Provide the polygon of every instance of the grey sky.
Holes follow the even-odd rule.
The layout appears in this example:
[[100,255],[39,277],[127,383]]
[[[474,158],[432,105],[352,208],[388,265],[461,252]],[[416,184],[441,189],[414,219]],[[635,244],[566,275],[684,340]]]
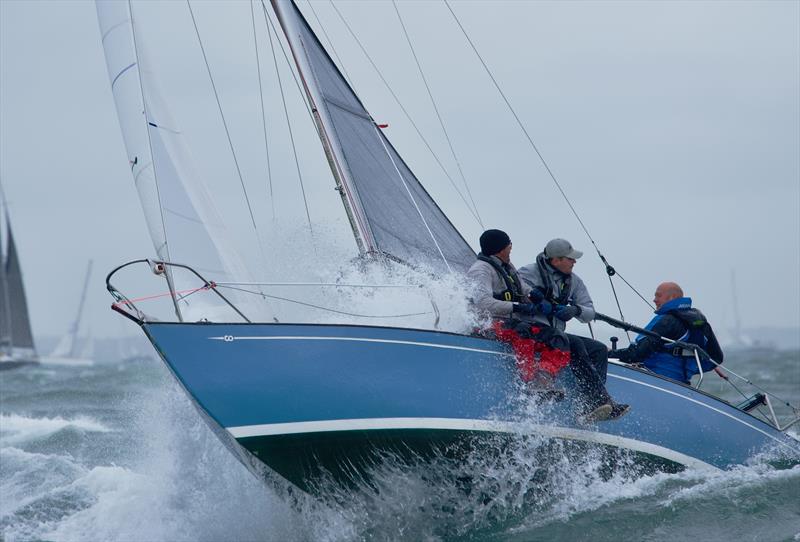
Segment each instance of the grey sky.
[[[730,273],[736,271],[743,325],[800,326],[800,2],[452,2],[455,9],[605,255],[649,300],[658,281],[677,280],[720,328],[733,324]],[[65,331],[75,311],[86,260],[94,257],[96,273],[87,308],[93,329],[101,335],[131,331],[108,307],[111,298],[103,290],[104,273],[125,260],[153,254],[130,177],[106,73],[93,2],[25,2],[2,0],[0,4],[0,169],[21,254],[34,330],[39,335]],[[515,264],[529,263],[550,237],[565,236],[587,254],[577,267],[603,312],[615,313],[605,273],[584,234],[545,173],[440,3],[400,2],[400,8],[447,125],[486,226],[506,229],[513,239]],[[314,4],[365,103],[377,120],[389,122],[388,136],[467,239],[475,245],[481,229],[469,215],[375,77],[326,2]],[[453,175],[455,170],[390,3],[336,2]],[[248,3],[228,2],[225,12],[212,2],[192,2],[220,79],[228,81],[221,95],[233,118],[257,113],[252,77],[237,84],[235,69],[248,66],[253,52]],[[186,35],[185,2],[167,6],[178,22],[164,42],[179,54],[159,53],[159,63],[172,70],[167,79],[188,96],[175,106],[182,125],[199,122],[190,109],[208,98],[205,72],[193,70],[201,60]],[[625,314],[632,321],[646,320],[649,310],[621,285]],[[312,211],[342,215],[334,192],[312,202]],[[231,176],[228,158],[200,164],[211,177]],[[314,156],[319,163],[319,144],[302,138]],[[321,172],[310,182],[332,187]]]

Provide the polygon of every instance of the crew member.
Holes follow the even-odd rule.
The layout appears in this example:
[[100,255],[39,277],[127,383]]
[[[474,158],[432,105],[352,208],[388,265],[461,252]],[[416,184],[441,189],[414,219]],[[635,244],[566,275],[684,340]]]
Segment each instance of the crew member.
[[495,229],[485,230],[480,239],[481,251],[476,262],[468,270],[467,275],[476,286],[473,297],[473,303],[476,309],[493,318],[515,318],[521,320],[532,320],[536,313],[549,314],[552,310],[550,303],[542,303],[540,298],[535,305],[528,296],[532,289],[522,281],[510,260],[512,245],[510,238],[505,232]]
[[531,287],[521,280],[510,259],[512,245],[509,236],[501,230],[487,230],[480,237],[481,252],[477,261],[468,269],[467,275],[475,285],[473,303],[476,309],[495,319],[494,330],[498,339],[510,342],[514,348],[523,379],[527,381],[532,378],[536,369],[524,357],[533,356],[538,347],[524,342],[529,340],[539,344],[545,343],[547,347],[538,360],[540,365],[551,374],[557,373],[560,368],[569,364],[576,378],[578,388],[583,393],[586,403],[580,417],[587,422],[608,419],[613,409],[613,404],[600,377],[588,364],[588,356],[570,357],[569,350],[571,342],[563,332],[548,324],[546,318],[553,312],[553,305],[537,292],[532,292]]
[[[573,272],[574,266],[583,253],[573,248],[569,241],[557,238],[549,241],[534,263],[520,268],[519,275],[531,290],[530,298],[534,300],[544,300],[553,304],[554,308],[551,314],[536,314],[534,320],[554,327],[564,332],[568,321],[575,317],[585,324],[595,319],[595,310],[587,288],[579,276]],[[600,389],[612,406],[611,419],[618,418],[628,413],[630,409],[628,404],[615,403],[605,391],[605,383],[607,375],[608,351],[603,343],[589,338],[571,334],[566,334],[569,341],[576,378],[584,386],[588,388]]]
[[[711,326],[702,312],[692,306],[692,299],[685,296],[680,286],[673,282],[664,282],[657,287],[653,300],[656,306],[655,315],[645,328],[663,337],[696,345],[702,348],[712,359],[701,357],[701,365],[704,372],[718,369],[716,365],[722,363],[724,355]],[[691,377],[700,372],[694,354],[680,347],[676,347],[654,337],[639,335],[631,346],[618,352],[619,359],[626,363],[643,363],[650,371],[690,385]]]

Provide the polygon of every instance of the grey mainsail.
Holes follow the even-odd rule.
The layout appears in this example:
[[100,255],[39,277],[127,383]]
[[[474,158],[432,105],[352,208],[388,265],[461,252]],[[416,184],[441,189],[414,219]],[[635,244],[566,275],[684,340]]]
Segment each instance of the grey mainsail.
[[8,233],[8,244],[7,255],[4,265],[5,276],[7,283],[8,306],[10,307],[10,326],[13,349],[34,349],[33,338],[19,260],[12,232],[9,224],[7,229]]
[[[8,283],[6,275],[5,252],[3,249],[4,245],[3,224],[0,222],[0,355],[10,355],[12,346],[11,325],[11,311],[8,296]],[[9,231],[7,227],[4,231]]]
[[17,366],[21,363],[36,362],[38,358],[35,349],[19,260],[4,193],[0,184],[0,369]]
[[272,4],[287,37],[304,84],[332,170],[340,186],[351,224],[359,239],[361,251],[382,253],[408,263],[427,265],[438,271],[465,271],[475,261],[475,254],[424,188],[381,131],[336,66],[292,0],[272,0]]

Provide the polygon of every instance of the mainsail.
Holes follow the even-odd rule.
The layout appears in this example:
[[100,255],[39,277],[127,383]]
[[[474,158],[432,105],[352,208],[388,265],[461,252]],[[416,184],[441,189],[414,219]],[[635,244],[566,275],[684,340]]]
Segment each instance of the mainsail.
[[408,263],[427,265],[438,271],[465,271],[474,262],[475,253],[450,222],[383,134],[323,47],[292,0],[271,0],[290,45],[318,126],[318,130],[337,181],[354,230],[359,238],[361,251],[382,253]]
[[21,270],[15,243],[9,224],[8,250],[5,265],[5,273],[8,285],[8,303],[11,308],[11,334],[13,347],[23,349],[33,349],[34,344]]
[[5,245],[4,241],[7,237],[10,230],[8,223],[0,218],[0,356],[4,355],[10,355],[12,343],[11,328],[11,310],[9,302],[8,289],[8,282],[6,274],[5,255]]
[[36,359],[36,355],[20,264],[8,214],[4,199],[3,198],[0,216],[2,223],[0,230],[0,353],[16,358],[22,358],[30,360]]

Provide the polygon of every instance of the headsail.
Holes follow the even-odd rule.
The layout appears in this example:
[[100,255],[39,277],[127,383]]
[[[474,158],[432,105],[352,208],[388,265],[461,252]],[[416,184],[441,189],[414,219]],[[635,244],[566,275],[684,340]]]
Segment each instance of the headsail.
[[354,229],[361,238],[362,250],[380,252],[409,263],[428,265],[440,271],[464,271],[474,262],[475,254],[423,187],[381,131],[329,56],[292,0],[271,0],[290,45],[318,123],[318,128],[334,174],[341,186],[344,201]]
[[[129,2],[96,0],[96,5],[109,76],[133,178],[137,188],[156,253],[160,259],[190,265],[209,279],[219,281],[231,280],[248,281],[251,275],[233,246],[223,221],[212,200],[201,177],[196,169],[184,138],[161,95],[149,58],[146,45],[135,31],[133,8]],[[186,276],[183,284],[178,276],[173,278],[177,291],[197,285],[195,279]],[[199,298],[181,301],[182,311],[188,303],[203,304]],[[200,312],[189,317],[211,317],[207,312]]]

